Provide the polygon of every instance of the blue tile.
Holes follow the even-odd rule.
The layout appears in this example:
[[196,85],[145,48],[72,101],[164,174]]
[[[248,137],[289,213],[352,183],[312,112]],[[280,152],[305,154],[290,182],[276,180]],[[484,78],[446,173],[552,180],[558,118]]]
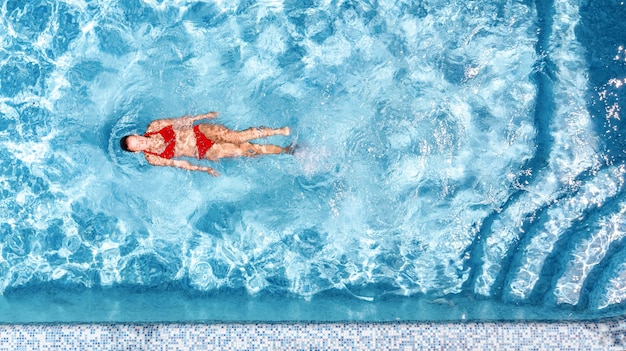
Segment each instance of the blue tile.
[[584,350],[623,350],[626,345],[626,319],[604,322],[568,323],[495,323],[439,324],[431,323],[409,324],[211,324],[204,325],[186,324],[148,324],[144,325],[124,324],[50,325],[0,325],[0,350],[144,350],[275,350],[279,349],[308,350],[353,350],[376,349],[394,350],[481,349]]

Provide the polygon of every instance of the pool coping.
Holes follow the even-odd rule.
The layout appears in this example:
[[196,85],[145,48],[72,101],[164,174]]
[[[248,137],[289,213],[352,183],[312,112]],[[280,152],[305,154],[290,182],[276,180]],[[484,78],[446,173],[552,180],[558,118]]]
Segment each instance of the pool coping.
[[626,350],[626,317],[599,321],[543,322],[474,322],[460,323],[436,322],[408,323],[404,322],[358,323],[219,323],[212,324],[188,323],[68,324],[32,324],[0,325],[0,350],[26,349],[31,350],[121,349],[136,350],[185,350],[208,349],[232,350],[317,349],[351,349],[355,350],[374,349],[398,350],[415,349],[492,349],[575,350]]

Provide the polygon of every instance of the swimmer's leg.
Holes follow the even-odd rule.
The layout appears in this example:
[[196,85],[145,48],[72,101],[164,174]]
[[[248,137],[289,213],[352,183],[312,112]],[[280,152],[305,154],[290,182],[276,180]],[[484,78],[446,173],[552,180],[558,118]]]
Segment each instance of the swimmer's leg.
[[288,152],[288,148],[283,148],[279,146],[268,144],[269,145],[264,145],[249,143],[243,143],[239,145],[239,150],[243,152],[242,156],[250,157],[254,157],[262,155],[279,154]]
[[230,142],[243,143],[250,140],[278,135],[283,135],[288,136],[290,133],[290,128],[286,127],[275,129],[264,127],[257,128],[251,128],[241,131],[233,131],[229,133],[226,137],[230,139]]
[[283,135],[288,136],[290,133],[290,128],[286,127],[275,129],[265,127],[251,128],[241,131],[233,131],[221,126],[205,125],[201,125],[201,131],[211,140],[237,144],[244,143],[250,140],[278,135]]
[[284,148],[274,145],[263,145],[250,143],[246,142],[246,143],[237,144],[229,143],[221,143],[215,144],[209,149],[205,155],[206,158],[210,160],[215,161],[221,158],[248,157],[256,157],[261,155],[265,155],[287,153],[289,152],[289,148]]

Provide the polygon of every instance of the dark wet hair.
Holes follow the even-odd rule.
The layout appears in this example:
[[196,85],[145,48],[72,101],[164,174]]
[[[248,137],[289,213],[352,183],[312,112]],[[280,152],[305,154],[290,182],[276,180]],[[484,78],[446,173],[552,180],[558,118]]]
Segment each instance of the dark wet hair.
[[131,152],[128,147],[127,139],[131,136],[129,135],[122,137],[120,141],[120,146],[124,151]]

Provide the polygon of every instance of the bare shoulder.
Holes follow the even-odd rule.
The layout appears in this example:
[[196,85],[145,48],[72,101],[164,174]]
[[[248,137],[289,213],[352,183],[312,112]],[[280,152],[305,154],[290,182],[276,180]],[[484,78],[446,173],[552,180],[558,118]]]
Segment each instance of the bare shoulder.
[[149,124],[146,130],[147,134],[149,132],[153,132],[158,131],[167,126],[171,124],[171,120],[169,119],[159,119],[151,122]]

